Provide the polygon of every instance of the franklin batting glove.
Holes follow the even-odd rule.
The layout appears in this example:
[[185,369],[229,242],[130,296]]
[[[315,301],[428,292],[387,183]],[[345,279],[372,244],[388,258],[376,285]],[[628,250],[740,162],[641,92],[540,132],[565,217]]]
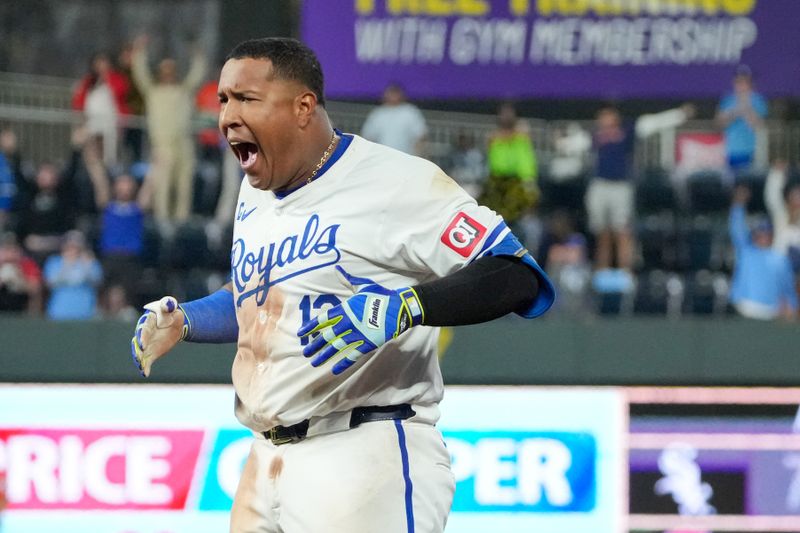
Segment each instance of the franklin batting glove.
[[318,367],[335,356],[338,360],[332,368],[332,374],[338,375],[346,370],[361,358],[399,335],[411,327],[422,323],[424,314],[416,292],[411,288],[392,290],[365,279],[351,276],[338,266],[336,267],[351,285],[367,285],[341,304],[329,309],[302,325],[298,332],[299,337],[310,336],[310,341],[303,350],[303,356],[312,357],[311,366]]
[[165,354],[176,344],[185,338],[188,332],[188,325],[185,316],[175,314],[179,307],[174,297],[168,296],[158,301],[151,302],[144,306],[145,312],[138,320],[134,336],[131,341],[132,358],[143,377],[148,377],[153,363]]

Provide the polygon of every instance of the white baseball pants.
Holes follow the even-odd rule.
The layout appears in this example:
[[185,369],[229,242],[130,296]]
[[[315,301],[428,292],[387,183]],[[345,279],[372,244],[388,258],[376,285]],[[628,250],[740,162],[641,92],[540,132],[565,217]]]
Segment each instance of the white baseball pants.
[[450,468],[450,458],[440,433],[434,426],[421,422],[389,420],[364,423],[353,429],[309,437],[299,442],[276,446],[264,438],[255,439],[241,477],[231,513],[231,533],[430,533],[443,532],[454,494],[454,478]]

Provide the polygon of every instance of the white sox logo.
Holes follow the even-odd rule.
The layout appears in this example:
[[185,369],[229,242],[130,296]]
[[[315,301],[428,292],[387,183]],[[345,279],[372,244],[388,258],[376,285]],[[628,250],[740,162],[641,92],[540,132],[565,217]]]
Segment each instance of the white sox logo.
[[464,257],[469,257],[477,244],[486,233],[486,228],[475,220],[463,212],[459,212],[451,221],[445,230],[441,237],[441,242],[459,254]]

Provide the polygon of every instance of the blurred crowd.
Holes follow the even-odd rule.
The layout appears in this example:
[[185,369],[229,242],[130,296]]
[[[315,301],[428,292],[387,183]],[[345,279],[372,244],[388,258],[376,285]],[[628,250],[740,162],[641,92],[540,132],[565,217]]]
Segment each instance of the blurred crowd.
[[[759,132],[767,113],[767,101],[757,93],[750,70],[742,66],[735,72],[730,90],[721,97],[715,119],[723,142],[717,156],[685,157],[683,163],[635,171],[634,158],[638,141],[679,128],[696,115],[693,104],[627,118],[613,104],[600,107],[591,126],[572,122],[559,129],[552,141],[555,151],[546,161],[539,160],[527,121],[518,117],[514,102],[503,102],[497,110],[496,127],[487,137],[465,129],[454,136],[451,148],[433,159],[473,197],[500,213],[559,285],[558,311],[569,314],[740,315],[755,319],[796,318],[800,265],[800,184],[789,161],[775,159],[767,169],[755,164]],[[23,161],[15,132],[6,128],[0,136],[0,311],[43,315],[54,320],[104,318],[134,320],[141,305],[168,292],[182,300],[201,297],[220,285],[227,276],[231,227],[242,171],[217,130],[216,80],[199,48],[186,66],[169,57],[150,58],[147,36],[141,36],[114,57],[101,53],[91,58],[86,75],[76,83],[72,106],[84,117],[62,154],[36,164]],[[431,158],[426,118],[399,85],[391,84],[356,134],[412,154]]]

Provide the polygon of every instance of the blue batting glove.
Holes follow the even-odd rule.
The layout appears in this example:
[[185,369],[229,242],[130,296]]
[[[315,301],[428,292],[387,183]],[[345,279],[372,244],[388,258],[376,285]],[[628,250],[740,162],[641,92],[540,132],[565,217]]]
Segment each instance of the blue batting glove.
[[339,358],[331,372],[336,375],[345,371],[360,359],[413,326],[421,324],[423,320],[423,311],[417,295],[413,289],[408,287],[396,290],[392,290],[362,278],[352,277],[338,266],[336,268],[345,276],[352,285],[368,284],[343,303],[325,311],[302,325],[298,331],[298,337],[310,336],[310,342],[303,348],[303,356],[312,357],[311,365],[317,367],[334,357]]

